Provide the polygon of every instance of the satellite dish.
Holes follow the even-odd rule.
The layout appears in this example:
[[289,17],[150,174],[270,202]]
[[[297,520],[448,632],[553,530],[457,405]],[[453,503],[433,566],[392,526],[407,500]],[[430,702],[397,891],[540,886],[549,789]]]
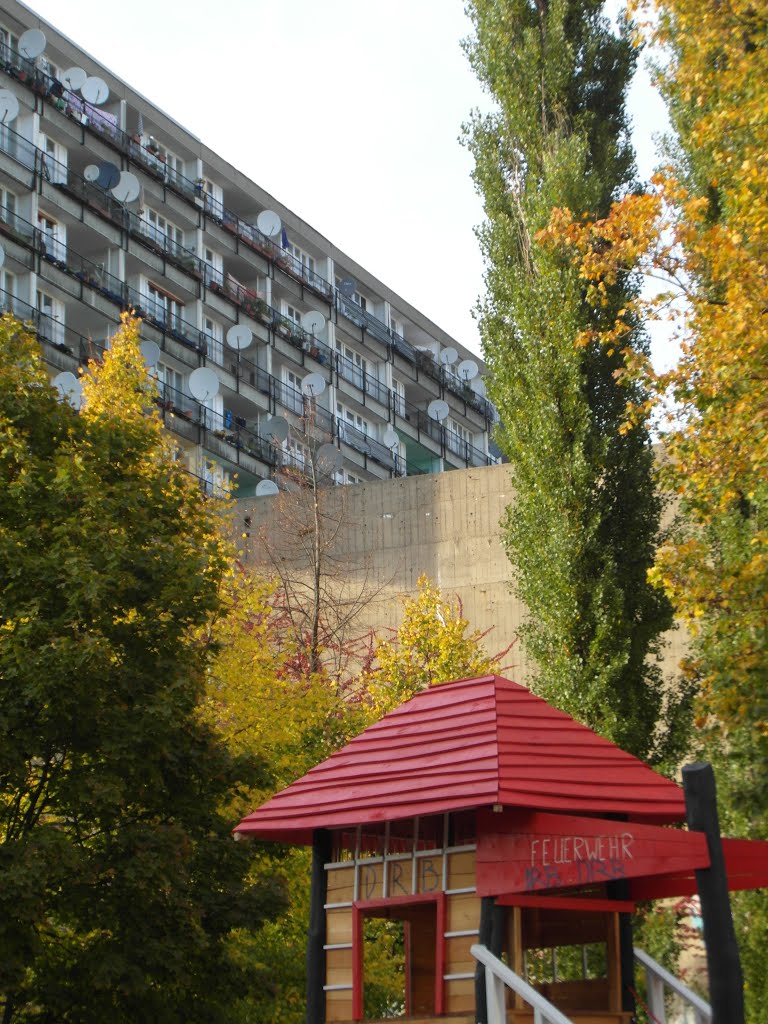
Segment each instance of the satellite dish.
[[449,414],[449,405],[443,400],[437,399],[430,402],[427,409],[428,415],[433,419],[440,422],[446,419]]
[[383,443],[387,448],[392,449],[399,444],[399,437],[395,429],[390,425],[388,425],[384,432],[383,439]]
[[266,422],[263,429],[263,435],[270,443],[280,444],[288,437],[289,426],[287,421],[284,417],[276,416]]
[[470,359],[466,359],[459,363],[457,370],[458,375],[465,381],[467,382],[475,378],[480,370],[477,363]]
[[71,91],[79,91],[84,84],[88,76],[86,71],[82,67],[75,66],[66,70],[62,75],[62,83]]
[[333,444],[328,443],[320,446],[317,452],[317,465],[321,472],[330,475],[340,470],[343,464],[344,457],[341,451]]
[[4,248],[1,244],[0,247],[0,267],[2,267],[5,261],[5,252]]
[[232,348],[239,351],[248,347],[251,343],[253,339],[252,331],[245,325],[234,325],[227,330],[226,338],[227,344]]
[[357,283],[355,279],[351,277],[346,277],[340,281],[339,289],[343,295],[350,297],[357,291]]
[[301,315],[301,327],[308,333],[316,336],[324,329],[326,322],[325,317],[318,311],[311,310]]
[[18,41],[18,51],[26,58],[33,60],[42,54],[46,46],[46,38],[44,34],[41,30],[32,28],[23,32]]
[[69,402],[75,409],[79,409],[82,395],[82,383],[73,373],[66,371],[58,374],[52,381],[61,398]]
[[129,171],[122,171],[117,184],[112,189],[112,194],[119,202],[126,203],[132,202],[139,197],[141,187],[139,180],[136,175]]
[[98,165],[98,176],[95,183],[105,190],[109,190],[115,187],[119,183],[121,175],[120,169],[112,163],[104,161]]
[[84,169],[83,176],[86,181],[93,183],[97,182],[100,172],[100,168],[94,164],[90,164]]
[[109,98],[109,88],[104,80],[99,77],[87,77],[80,89],[81,94],[86,101],[93,105],[101,105]]
[[142,355],[147,366],[151,368],[156,365],[159,360],[161,352],[160,348],[156,342],[149,340],[141,342],[140,348]]
[[302,379],[301,386],[301,390],[304,395],[310,397],[315,397],[323,393],[326,387],[326,382],[320,373],[313,372],[308,374]]
[[446,366],[451,365],[458,359],[458,353],[456,349],[451,347],[442,350],[439,357],[440,363]]
[[282,223],[280,218],[274,211],[266,210],[260,213],[257,218],[257,227],[263,234],[270,238],[279,234],[282,227]]
[[255,493],[257,497],[271,496],[279,493],[279,489],[277,485],[274,481],[267,479],[261,481],[256,485]]
[[10,90],[4,89],[0,89],[0,123],[9,124],[15,120],[19,112],[19,102],[16,96]]
[[487,388],[484,380],[478,377],[474,379],[471,385],[472,391],[482,397],[487,397]]
[[219,390],[219,379],[215,371],[207,367],[199,367],[190,374],[188,382],[189,393],[199,402],[203,402],[215,396]]

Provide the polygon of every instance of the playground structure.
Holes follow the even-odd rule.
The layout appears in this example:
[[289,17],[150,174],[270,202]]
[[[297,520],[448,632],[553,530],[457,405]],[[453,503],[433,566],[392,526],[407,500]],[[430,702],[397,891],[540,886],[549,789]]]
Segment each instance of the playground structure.
[[[312,908],[308,946],[307,1024],[339,1024],[364,1020],[366,922],[381,918],[399,923],[403,933],[404,1020],[527,1024],[536,1020],[567,1020],[579,1024],[628,1024],[634,1008],[634,963],[630,919],[636,901],[697,892],[696,874],[711,869],[710,838],[703,832],[668,827],[686,819],[683,789],[517,684],[495,675],[445,684],[417,694],[242,821],[236,831],[256,838],[313,845]],[[741,840],[722,841],[731,889],[768,885],[768,844]],[[493,972],[489,964],[498,965],[497,978],[510,970],[523,987],[485,987]],[[527,985],[562,1018],[539,1016],[525,995]]]

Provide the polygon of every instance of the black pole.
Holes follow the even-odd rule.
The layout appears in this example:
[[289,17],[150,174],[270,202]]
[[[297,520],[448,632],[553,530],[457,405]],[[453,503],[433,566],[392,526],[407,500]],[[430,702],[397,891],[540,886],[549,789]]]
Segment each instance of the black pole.
[[[481,901],[480,918],[478,934],[478,943],[491,951],[494,941],[495,897],[482,897]],[[475,977],[474,984],[475,988],[476,1020],[477,1024],[487,1024],[488,1016],[484,966],[478,962],[475,967]]]
[[709,763],[696,763],[684,767],[682,771],[688,825],[691,830],[706,833],[710,867],[694,871],[701,905],[707,961],[712,1015],[711,1024],[744,1024],[743,978],[730,905],[717,809],[715,779]]
[[325,906],[327,887],[327,873],[324,865],[330,861],[332,853],[332,837],[330,831],[323,829],[316,829],[313,836],[309,925],[306,955],[306,1024],[325,1024],[326,1017],[325,1006],[326,954],[325,950],[326,936]]

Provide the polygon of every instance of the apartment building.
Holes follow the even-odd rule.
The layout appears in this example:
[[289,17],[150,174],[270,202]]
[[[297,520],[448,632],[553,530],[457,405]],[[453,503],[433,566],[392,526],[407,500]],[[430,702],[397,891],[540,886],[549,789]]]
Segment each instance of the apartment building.
[[52,372],[66,390],[85,359],[102,351],[125,308],[141,315],[146,357],[159,381],[161,414],[176,436],[185,465],[213,494],[233,483],[239,496],[269,493],[312,470],[326,482],[355,483],[494,463],[488,439],[496,413],[486,397],[481,361],[266,192],[21,3],[6,0],[0,11],[0,306],[35,325]]

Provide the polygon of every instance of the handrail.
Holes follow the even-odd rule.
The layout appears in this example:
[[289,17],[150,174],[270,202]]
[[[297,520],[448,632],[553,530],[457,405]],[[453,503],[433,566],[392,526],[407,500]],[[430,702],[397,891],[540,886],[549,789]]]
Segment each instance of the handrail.
[[504,987],[508,987],[520,996],[534,1010],[534,1024],[573,1024],[573,1022],[523,979],[489,951],[484,945],[473,944],[470,949],[471,954],[485,969],[485,976],[487,1000],[488,1024],[505,1024],[507,1018]]
[[657,1024],[666,1024],[665,985],[693,1009],[695,1024],[704,1024],[712,1020],[712,1010],[710,1005],[667,970],[642,949],[634,947],[634,958],[645,968],[648,1008]]

